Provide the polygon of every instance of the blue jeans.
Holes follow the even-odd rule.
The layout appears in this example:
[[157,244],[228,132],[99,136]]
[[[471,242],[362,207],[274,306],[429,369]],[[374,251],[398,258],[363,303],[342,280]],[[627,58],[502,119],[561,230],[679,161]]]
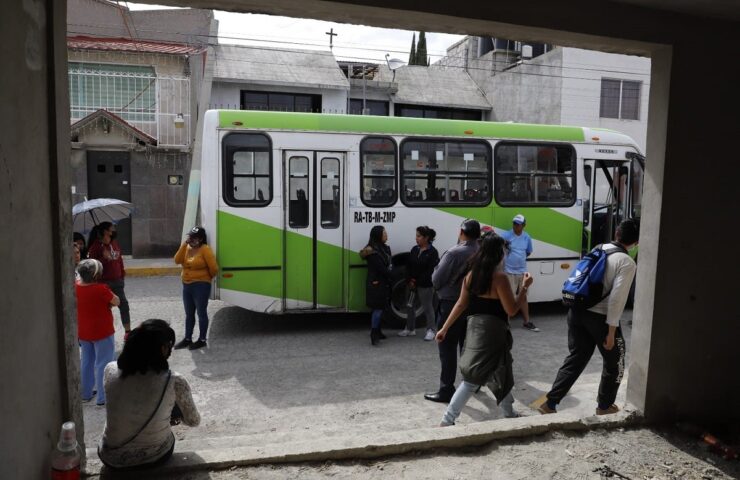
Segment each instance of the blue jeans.
[[377,309],[372,311],[371,316],[371,328],[375,329],[376,328],[380,328],[383,312],[383,310]]
[[192,283],[183,283],[183,299],[186,317],[185,322],[186,330],[185,335],[185,339],[192,340],[195,323],[195,314],[197,310],[199,325],[199,340],[205,341],[209,322],[207,311],[207,307],[211,289],[211,282],[194,282]]
[[97,385],[97,404],[104,404],[106,400],[103,382],[104,369],[107,364],[114,360],[114,334],[97,341],[90,341],[80,340],[81,352],[81,378],[82,396],[83,400],[90,400],[93,395],[93,390]]
[[[471,397],[480,386],[469,382],[463,381],[458,387],[453,396],[446,410],[441,423],[444,425],[454,425],[455,421],[459,416],[463,408]],[[513,409],[514,400],[510,391],[500,404],[505,417],[514,417],[516,414]]]

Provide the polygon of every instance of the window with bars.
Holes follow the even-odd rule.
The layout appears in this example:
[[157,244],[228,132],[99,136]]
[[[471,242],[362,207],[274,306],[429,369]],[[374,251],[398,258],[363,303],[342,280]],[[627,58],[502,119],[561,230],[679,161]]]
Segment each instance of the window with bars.
[[612,79],[602,79],[601,84],[600,117],[605,118],[611,118],[631,120],[639,120],[639,113],[641,82],[637,81],[632,81]]
[[153,67],[147,66],[69,62],[69,85],[71,117],[78,120],[100,109],[104,109],[130,122],[154,122],[156,115],[156,73]]

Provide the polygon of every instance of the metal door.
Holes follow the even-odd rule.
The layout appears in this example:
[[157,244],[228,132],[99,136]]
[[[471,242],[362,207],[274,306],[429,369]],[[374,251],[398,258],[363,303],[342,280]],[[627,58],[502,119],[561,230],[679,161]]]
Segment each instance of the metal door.
[[620,222],[629,216],[629,199],[628,188],[630,184],[629,177],[629,162],[623,161],[601,160],[585,160],[584,174],[589,192],[589,200],[584,209],[584,250],[588,251],[597,245],[614,240],[616,229]]
[[309,151],[285,151],[284,156],[284,253],[284,309],[289,310],[324,308],[340,308],[344,306],[343,275],[344,268],[343,241],[344,153]]
[[[114,198],[130,202],[131,198],[130,179],[130,157],[128,152],[114,151],[87,151],[87,199],[102,198]],[[117,238],[123,254],[131,255],[132,249],[131,219],[127,218],[118,222],[117,227]]]

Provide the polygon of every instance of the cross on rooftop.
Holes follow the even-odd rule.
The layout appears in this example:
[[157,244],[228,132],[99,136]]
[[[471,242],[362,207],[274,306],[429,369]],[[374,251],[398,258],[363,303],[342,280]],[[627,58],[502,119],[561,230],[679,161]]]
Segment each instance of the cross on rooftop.
[[326,32],[327,36],[328,34],[330,38],[330,50],[333,50],[333,38],[334,36],[338,36],[338,34],[333,32],[333,28],[331,28],[329,32]]

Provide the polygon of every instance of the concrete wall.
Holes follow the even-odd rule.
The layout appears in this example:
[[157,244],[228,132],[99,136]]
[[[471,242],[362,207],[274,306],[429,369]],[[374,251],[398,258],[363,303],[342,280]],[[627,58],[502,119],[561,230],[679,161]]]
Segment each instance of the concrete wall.
[[209,108],[216,109],[226,108],[233,109],[240,109],[240,90],[247,90],[310,94],[314,95],[318,94],[322,96],[322,110],[326,113],[335,113],[342,114],[346,112],[348,94],[347,90],[321,89],[302,87],[267,86],[219,80],[215,79],[213,83]]
[[[650,59],[645,57],[631,56],[605,53],[573,48],[562,48],[562,74],[562,109],[561,122],[566,125],[575,125],[613,129],[631,136],[644,152],[646,145],[649,89],[650,85]],[[638,120],[628,120],[605,118],[600,117],[601,78],[637,81],[641,82],[641,98]]]
[[[118,6],[111,2],[106,2],[98,0],[69,0],[68,5],[68,13],[67,18],[70,34],[125,38],[129,37],[129,27],[134,24],[137,37],[144,40],[164,41],[182,43],[195,43],[204,44],[208,43],[209,23],[213,18],[213,12],[206,10],[189,9],[185,10],[144,10],[130,11],[122,5]],[[122,21],[125,15],[128,26]]]
[[492,109],[489,121],[508,121],[528,123],[561,124],[564,105],[561,94],[563,81],[560,76],[562,61],[562,50],[556,49],[506,71],[499,70],[509,62],[499,52],[490,52],[481,57],[490,67],[491,63],[496,71],[487,76],[482,87],[492,105]]
[[0,213],[4,226],[0,231],[0,263],[3,273],[0,277],[0,318],[3,340],[0,350],[0,409],[3,418],[0,440],[0,479],[49,479],[49,456],[58,438],[62,421],[77,421],[79,439],[83,428],[78,389],[79,356],[76,341],[76,325],[71,248],[71,215],[67,88],[66,83],[65,0],[52,2],[27,1],[5,3],[0,20],[0,55],[3,59],[0,91]]

